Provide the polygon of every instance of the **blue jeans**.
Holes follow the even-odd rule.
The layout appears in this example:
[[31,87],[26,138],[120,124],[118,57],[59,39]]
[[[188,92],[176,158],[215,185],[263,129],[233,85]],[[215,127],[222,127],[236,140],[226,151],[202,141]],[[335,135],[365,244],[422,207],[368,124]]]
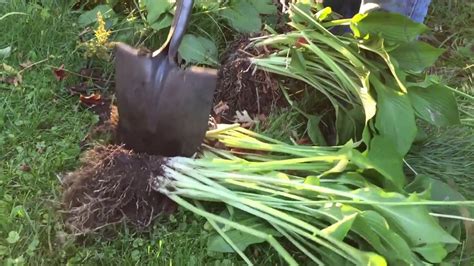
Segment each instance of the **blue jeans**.
[[365,13],[369,11],[376,10],[385,10],[390,12],[399,13],[409,17],[416,22],[423,23],[427,13],[431,0],[362,0],[360,9],[360,13]]

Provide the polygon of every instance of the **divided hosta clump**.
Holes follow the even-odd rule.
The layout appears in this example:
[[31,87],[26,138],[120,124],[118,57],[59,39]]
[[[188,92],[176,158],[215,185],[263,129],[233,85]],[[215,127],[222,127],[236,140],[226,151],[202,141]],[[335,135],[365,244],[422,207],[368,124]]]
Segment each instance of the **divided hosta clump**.
[[[402,191],[390,193],[379,186],[386,180],[391,180],[390,174],[377,167],[372,160],[356,149],[358,145],[351,143],[338,147],[299,146],[286,144],[236,126],[222,126],[207,133],[207,140],[220,142],[219,149],[205,145],[202,159],[170,158],[165,161],[161,174],[156,175],[153,188],[165,194],[179,205],[206,218],[217,234],[209,239],[209,248],[214,251],[227,252],[234,250],[240,254],[246,262],[252,263],[243,252],[249,245],[266,241],[290,264],[297,264],[290,251],[280,243],[283,239],[316,264],[343,265],[348,262],[358,265],[387,265],[441,263],[461,242],[461,233],[464,227],[462,219],[469,220],[472,216],[466,206],[474,207],[474,202],[468,202],[446,185],[426,177],[419,176]],[[227,206],[221,213],[209,210],[200,202],[221,202]]]

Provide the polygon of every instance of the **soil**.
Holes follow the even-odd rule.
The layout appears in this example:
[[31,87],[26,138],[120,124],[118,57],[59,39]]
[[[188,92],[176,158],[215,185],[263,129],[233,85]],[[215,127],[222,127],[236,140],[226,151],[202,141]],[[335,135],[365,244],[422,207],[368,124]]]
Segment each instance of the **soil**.
[[176,205],[165,196],[153,190],[150,185],[151,177],[160,175],[163,157],[135,153],[116,145],[96,147],[86,153],[82,160],[82,167],[77,170],[66,175],[62,180],[63,188],[63,206],[65,223],[70,231],[77,234],[83,234],[103,228],[109,225],[124,222],[130,223],[139,228],[145,228],[150,225],[154,218],[161,214],[170,214],[176,210]]
[[231,44],[228,49],[224,54],[219,73],[218,83],[214,99],[215,106],[221,102],[227,104],[228,108],[218,115],[228,121],[234,121],[233,117],[235,116],[236,111],[247,111],[252,117],[261,114],[268,115],[275,106],[282,106],[286,104],[285,100],[282,96],[275,76],[263,71],[254,69],[250,62],[251,57],[267,54],[271,52],[263,48],[258,48],[250,46],[249,36],[242,36]]

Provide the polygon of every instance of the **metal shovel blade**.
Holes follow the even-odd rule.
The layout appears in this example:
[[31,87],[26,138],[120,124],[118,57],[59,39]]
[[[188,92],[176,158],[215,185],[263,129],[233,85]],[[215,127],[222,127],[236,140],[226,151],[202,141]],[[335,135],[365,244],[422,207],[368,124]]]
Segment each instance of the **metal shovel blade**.
[[194,67],[182,69],[169,59],[166,53],[153,56],[151,54],[141,55],[138,50],[124,44],[116,44],[116,92],[119,116],[118,133],[127,146],[138,152],[144,152],[166,156],[189,156],[193,155],[203,140],[207,127],[217,80],[217,71],[213,69]]

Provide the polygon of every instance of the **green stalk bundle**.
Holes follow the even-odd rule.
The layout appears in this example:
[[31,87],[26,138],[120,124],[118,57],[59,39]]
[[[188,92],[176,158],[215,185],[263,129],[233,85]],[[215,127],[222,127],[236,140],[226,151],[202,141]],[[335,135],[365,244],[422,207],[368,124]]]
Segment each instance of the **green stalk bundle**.
[[[472,218],[459,215],[447,215],[451,218],[436,218],[445,214],[451,214],[459,208],[474,207],[474,202],[464,201],[431,201],[431,185],[419,186],[417,179],[409,186],[418,188],[412,192],[386,192],[378,185],[386,176],[374,166],[368,158],[357,150],[353,143],[340,147],[325,147],[289,145],[231,124],[208,132],[206,139],[219,142],[226,147],[218,149],[205,144],[202,158],[196,159],[178,157],[166,159],[161,174],[155,177],[153,187],[186,209],[206,218],[218,234],[210,238],[209,249],[217,251],[236,250],[249,265],[251,261],[243,252],[248,245],[267,241],[289,265],[299,264],[292,256],[292,251],[282,244],[283,239],[317,265],[344,265],[348,262],[356,265],[421,264],[442,262],[461,242],[462,220],[472,222]],[[221,212],[205,209],[203,202],[220,203],[228,207]],[[440,215],[439,210],[447,211]]]

